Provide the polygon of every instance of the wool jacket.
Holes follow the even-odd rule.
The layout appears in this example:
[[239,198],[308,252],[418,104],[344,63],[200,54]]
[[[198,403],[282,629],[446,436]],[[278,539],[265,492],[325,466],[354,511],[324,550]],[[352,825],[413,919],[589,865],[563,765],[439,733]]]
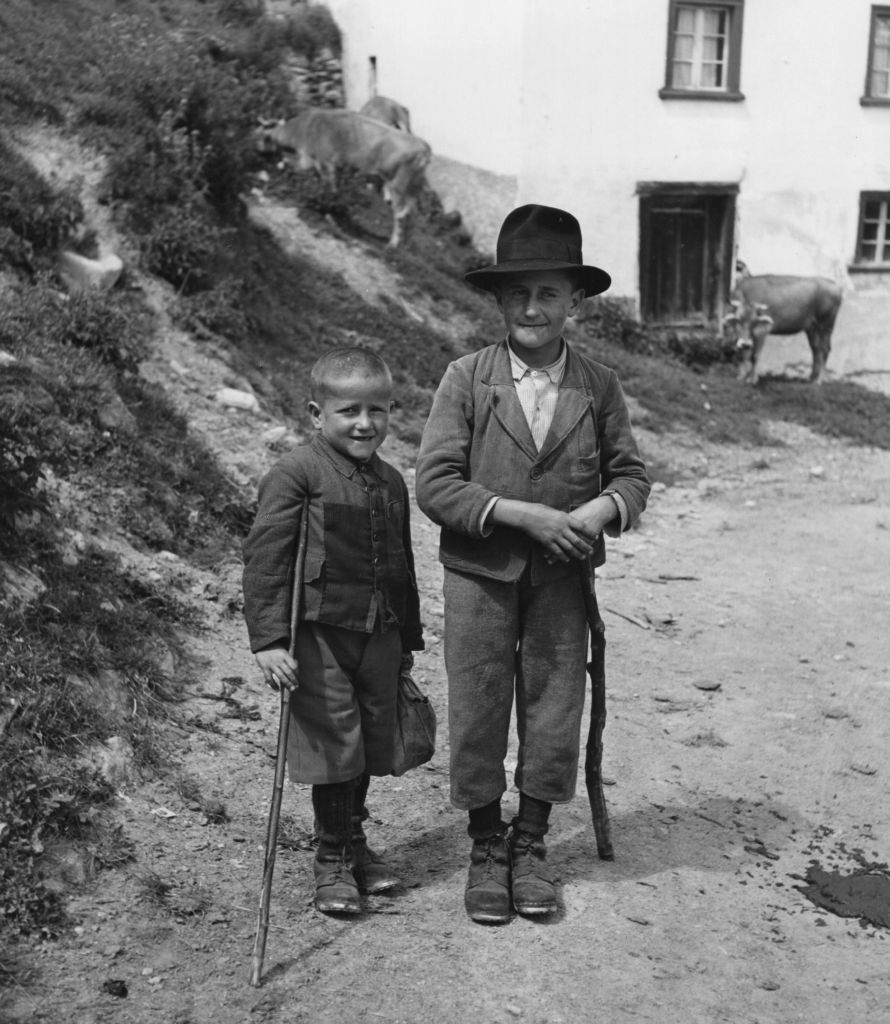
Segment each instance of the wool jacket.
[[[481,515],[495,496],[545,505],[570,512],[609,489],[621,496],[627,509],[626,529],[635,524],[646,505],[650,485],[631,428],[628,410],[617,375],[609,368],[578,353],[567,342],[567,360],[551,427],[539,452],[535,445],[512,378],[508,346],[506,340],[451,362],[439,386],[422,439],[417,465],[416,494],[419,507],[440,527],[440,561],[448,568],[505,581],[516,581],[530,563],[533,585],[549,582],[576,571],[572,565],[560,562],[548,565],[539,546],[524,531],[499,525],[487,536]],[[595,567],[606,559],[601,537],[591,557]]]
[[244,566],[243,577],[244,611],[252,652],[290,639],[290,609],[296,547],[301,516],[308,507],[308,534],[303,579],[301,618],[371,634],[379,621],[383,629],[399,628],[404,652],[424,649],[409,523],[409,499],[406,485],[399,471],[376,455],[361,465],[337,452],[319,432],[308,445],[300,446],[280,460],[260,482],[257,517],[243,545]]

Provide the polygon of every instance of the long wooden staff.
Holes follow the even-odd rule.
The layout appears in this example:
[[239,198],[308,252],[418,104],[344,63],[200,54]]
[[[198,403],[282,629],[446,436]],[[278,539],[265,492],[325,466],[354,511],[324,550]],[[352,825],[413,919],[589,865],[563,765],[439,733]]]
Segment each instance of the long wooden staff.
[[[263,882],[249,984],[259,986],[269,926],[270,899],[277,846],[277,838],[282,797],[290,716],[290,690],[282,683],[280,687],[280,713],[273,789],[266,838]],[[289,649],[292,657],[296,660],[296,636],[298,627],[308,529],[308,508],[305,503],[302,512],[295,566],[291,604]]]
[[585,780],[592,816],[599,859],[614,860],[614,853],[611,837],[609,817],[604,795],[602,781],[603,731],[606,719],[605,676],[605,628],[599,612],[595,591],[594,571],[590,559],[584,559],[581,565],[582,587],[591,638],[591,659],[586,666],[591,683],[591,701],[590,722],[585,761]]

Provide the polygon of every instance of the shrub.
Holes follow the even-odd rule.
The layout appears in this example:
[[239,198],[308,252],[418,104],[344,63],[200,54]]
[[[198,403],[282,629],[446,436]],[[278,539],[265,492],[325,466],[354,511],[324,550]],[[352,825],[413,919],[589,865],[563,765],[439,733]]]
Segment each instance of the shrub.
[[643,327],[635,317],[632,300],[602,296],[585,299],[581,312],[576,319],[586,335],[592,339],[604,341],[618,345],[630,351],[644,352],[648,350],[649,343]]
[[284,19],[263,21],[255,26],[254,32],[264,40],[266,45],[277,47],[286,47],[310,60],[314,59],[326,50],[336,57],[342,54],[342,38],[340,30],[326,5],[301,2]]
[[265,7],[264,0],[221,0],[218,10],[219,19],[228,25],[252,25],[262,19]]
[[[65,295],[53,288],[48,278],[39,278],[37,285],[17,291],[0,311],[0,342],[12,351],[47,354],[62,358],[69,368],[77,366],[70,355],[67,359],[61,354],[68,348],[90,349],[100,362],[118,369],[134,369],[144,354],[144,329],[137,314],[129,307],[127,298],[113,292],[86,291],[75,295]],[[51,372],[56,374],[65,372],[63,364],[55,364]],[[66,381],[62,391],[71,383]]]
[[39,251],[56,248],[72,236],[83,217],[83,208],[75,185],[62,189],[53,189],[29,163],[0,138],[0,222],[24,243]]
[[181,298],[174,310],[177,325],[200,335],[208,331],[222,336],[236,343],[248,339],[249,325],[242,301],[242,281],[227,276],[207,291]]
[[218,251],[221,237],[220,231],[193,207],[184,211],[173,209],[166,211],[147,233],[143,240],[143,247],[145,266],[151,272],[167,280],[184,294],[191,294],[209,288],[211,280],[211,266]]

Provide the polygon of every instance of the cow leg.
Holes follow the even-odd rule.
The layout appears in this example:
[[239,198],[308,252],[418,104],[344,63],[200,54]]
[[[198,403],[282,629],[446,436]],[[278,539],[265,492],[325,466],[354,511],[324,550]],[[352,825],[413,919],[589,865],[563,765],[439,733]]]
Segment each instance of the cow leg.
[[811,383],[818,384],[822,382],[825,367],[830,350],[830,333],[815,327],[806,332],[813,357],[812,369],[810,379]]
[[388,243],[388,248],[396,248],[401,240],[402,226],[402,222],[407,212],[402,208],[398,208],[394,205],[392,206],[393,220],[393,227],[391,236]]
[[756,384],[759,378],[759,360],[766,338],[769,333],[769,328],[752,328],[751,333],[752,344],[751,357],[751,364],[747,379],[752,385]]

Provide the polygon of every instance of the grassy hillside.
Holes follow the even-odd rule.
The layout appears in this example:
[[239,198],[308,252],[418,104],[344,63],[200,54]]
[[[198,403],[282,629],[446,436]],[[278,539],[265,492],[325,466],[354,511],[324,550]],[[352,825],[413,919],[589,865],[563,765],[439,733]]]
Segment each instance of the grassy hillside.
[[[201,621],[185,593],[163,587],[81,531],[85,515],[141,552],[169,551],[207,569],[235,556],[252,514],[253,493],[232,480],[164,392],[138,373],[140,363],[157,342],[160,320],[139,282],[157,276],[172,285],[169,314],[201,344],[214,345],[282,418],[299,419],[305,401],[307,369],[322,350],[345,339],[378,347],[392,366],[404,401],[397,428],[409,444],[419,435],[436,382],[450,358],[498,335],[500,326],[490,300],[463,284],[462,274],[482,259],[453,218],[427,193],[403,250],[387,253],[388,209],[360,180],[347,181],[337,197],[325,196],[310,176],[272,177],[315,227],[354,239],[448,316],[469,319],[478,329],[461,341],[407,315],[400,303],[371,303],[336,272],[282,248],[245,216],[242,198],[262,169],[251,142],[257,115],[287,115],[294,105],[278,63],[286,48],[307,54],[337,46],[338,33],[323,9],[295,7],[288,23],[268,23],[252,0],[68,0],[50,3],[3,0],[0,20],[0,350],[13,358],[0,364],[0,586],[0,882],[5,893],[0,932],[52,932],[63,925],[63,903],[40,879],[40,852],[53,837],[72,836],[94,844],[100,865],[127,854],[104,836],[101,809],[113,791],[81,756],[95,742],[123,735],[146,770],[162,768],[170,750],[162,720],[175,715],[177,690],[188,679],[187,666],[174,686],[164,665]],[[764,419],[790,419],[844,440],[890,447],[888,401],[848,384],[828,384],[818,391],[794,382],[767,379],[756,391],[738,386],[717,345],[657,344],[614,303],[595,299],[577,333],[579,342],[619,371],[654,433],[682,429],[719,443],[758,444]],[[97,199],[131,256],[126,281],[108,295],[64,296],[54,275],[54,256],[61,245],[95,256],[99,239],[84,203],[83,183],[47,180],[23,154],[22,132],[40,122],[105,156],[106,170]],[[99,684],[111,675],[119,701]]]

